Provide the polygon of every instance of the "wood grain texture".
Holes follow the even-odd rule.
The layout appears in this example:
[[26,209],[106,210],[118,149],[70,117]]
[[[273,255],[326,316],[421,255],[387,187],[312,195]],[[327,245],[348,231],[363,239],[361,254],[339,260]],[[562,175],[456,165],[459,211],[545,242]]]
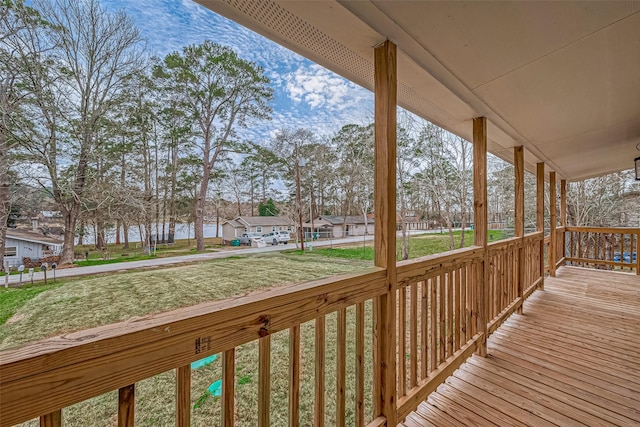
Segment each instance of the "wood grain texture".
[[364,371],[364,364],[365,354],[364,350],[365,334],[365,310],[364,303],[358,303],[356,306],[356,339],[355,366],[356,384],[355,395],[356,427],[363,427],[365,422],[365,414]]
[[[536,172],[536,230],[544,232],[544,208],[545,188],[544,184],[545,172],[545,164],[541,162],[537,163]],[[539,245],[539,249],[540,253],[539,258],[539,274],[543,279],[540,283],[540,288],[544,289],[544,276],[545,272],[544,249],[545,246],[542,240]]]
[[176,368],[176,427],[189,427],[191,418],[191,368],[190,364]]
[[[536,291],[525,303],[526,315],[513,314],[488,340],[489,355],[486,359],[474,355],[422,403],[415,402],[416,412],[407,416],[404,425],[409,427],[426,425],[423,420],[438,420],[439,425],[497,425],[504,426],[541,425],[570,425],[615,426],[640,425],[640,413],[637,406],[640,396],[640,371],[636,368],[640,356],[640,339],[636,333],[640,318],[640,278],[632,274],[571,267],[560,267],[555,278],[547,278],[544,292]],[[400,417],[406,413],[400,409]]]
[[315,388],[314,411],[314,426],[324,426],[325,413],[325,348],[326,322],[325,317],[316,318],[315,325]]
[[386,269],[388,289],[387,294],[379,296],[376,328],[376,366],[374,366],[374,380],[378,394],[375,398],[376,415],[385,417],[389,425],[396,425],[396,290],[397,286],[396,269],[396,142],[397,74],[397,46],[388,40],[374,48],[374,115],[375,119],[374,130],[374,208],[375,212],[374,249],[374,265]]
[[[474,245],[486,248],[488,242],[487,238],[488,234],[487,179],[487,121],[485,117],[473,118],[473,164],[474,170],[473,174],[474,196]],[[478,345],[478,353],[482,356],[486,356],[487,325],[489,310],[489,290],[488,286],[489,268],[486,252],[485,257],[479,269],[478,285],[478,322],[477,329],[481,336],[481,340]]]
[[118,398],[118,427],[134,427],[135,423],[135,383],[119,389]]
[[290,359],[289,374],[289,427],[299,427],[300,384],[301,366],[300,359],[300,325],[296,325],[290,328],[289,339],[289,355]]
[[550,242],[548,252],[548,256],[549,272],[552,277],[556,275],[557,247],[557,235],[556,231],[557,225],[557,195],[556,174],[554,170],[549,173],[550,197]]
[[259,339],[259,351],[258,360],[259,364],[258,369],[258,427],[268,427],[270,424],[270,410],[271,388],[271,350],[270,335],[267,335]]
[[[51,413],[41,416],[39,420],[40,427],[62,427],[62,410],[58,410]],[[2,420],[0,417],[0,421]]]
[[346,384],[346,344],[346,309],[340,309],[337,313],[336,355],[336,427],[345,427],[345,420],[346,408],[345,404]]
[[226,427],[231,427],[235,425],[235,367],[236,349],[231,349],[224,352],[223,359],[223,370],[222,393],[222,425]]

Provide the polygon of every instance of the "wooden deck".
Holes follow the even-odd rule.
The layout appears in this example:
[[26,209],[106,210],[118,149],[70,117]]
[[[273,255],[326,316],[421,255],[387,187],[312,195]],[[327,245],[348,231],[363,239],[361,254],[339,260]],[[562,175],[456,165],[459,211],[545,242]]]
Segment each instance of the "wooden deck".
[[545,290],[535,292],[524,305],[524,315],[513,315],[489,339],[489,356],[485,358],[474,356],[463,365],[403,422],[407,426],[546,426],[554,425],[625,426],[640,425],[640,276],[572,267],[562,267],[556,278],[545,278]]

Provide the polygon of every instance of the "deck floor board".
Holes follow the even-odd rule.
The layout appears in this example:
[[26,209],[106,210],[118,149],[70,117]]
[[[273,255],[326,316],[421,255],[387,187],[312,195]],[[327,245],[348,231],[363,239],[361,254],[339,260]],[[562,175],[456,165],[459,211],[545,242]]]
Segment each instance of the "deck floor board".
[[488,340],[488,358],[473,356],[463,365],[403,422],[408,427],[429,425],[458,426],[540,426],[549,425],[572,426],[640,426],[640,298],[640,276],[616,272],[570,267],[559,268],[556,278],[545,278],[545,291],[537,291],[525,302],[523,315],[513,314]]

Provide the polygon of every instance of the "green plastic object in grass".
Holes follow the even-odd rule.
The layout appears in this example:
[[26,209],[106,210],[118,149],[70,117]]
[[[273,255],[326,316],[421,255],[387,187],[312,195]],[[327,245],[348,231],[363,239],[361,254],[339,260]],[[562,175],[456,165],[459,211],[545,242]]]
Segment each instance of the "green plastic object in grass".
[[197,369],[208,365],[212,363],[217,359],[217,355],[215,354],[213,355],[205,358],[192,363],[191,364],[191,369]]
[[208,390],[211,395],[217,397],[221,396],[222,388],[222,380],[217,380],[208,387]]

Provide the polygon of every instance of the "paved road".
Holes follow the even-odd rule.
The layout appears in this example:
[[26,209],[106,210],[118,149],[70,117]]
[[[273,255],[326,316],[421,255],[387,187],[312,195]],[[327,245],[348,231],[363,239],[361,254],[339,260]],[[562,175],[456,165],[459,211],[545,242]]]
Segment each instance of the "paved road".
[[[270,246],[262,248],[252,248],[232,250],[227,250],[163,258],[156,258],[127,262],[84,267],[80,267],[60,269],[56,271],[56,278],[73,277],[123,271],[137,269],[168,266],[174,264],[188,263],[240,255],[281,251],[295,248],[293,244],[284,245]],[[318,241],[313,242],[313,247],[322,247],[352,243],[360,243],[373,240],[373,235]],[[18,284],[20,280],[20,275],[10,275],[8,284]],[[44,281],[44,273],[39,271],[34,273],[33,281]],[[436,233],[440,230],[421,231],[410,230],[410,234]],[[24,282],[30,282],[29,274],[25,273],[22,278]],[[47,277],[49,281],[53,278],[52,271],[47,271]],[[3,285],[7,283],[5,275],[0,281]]]

